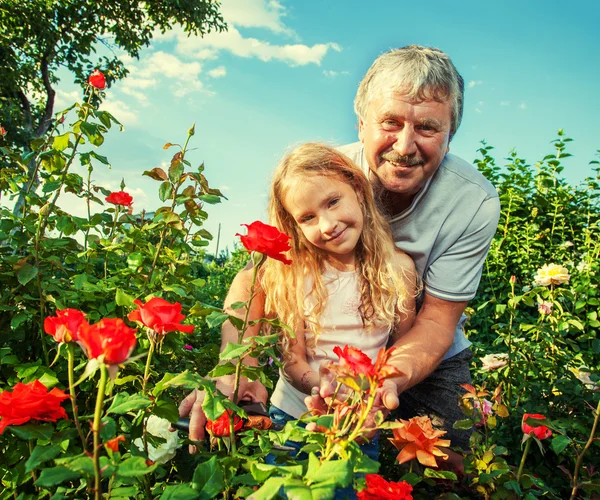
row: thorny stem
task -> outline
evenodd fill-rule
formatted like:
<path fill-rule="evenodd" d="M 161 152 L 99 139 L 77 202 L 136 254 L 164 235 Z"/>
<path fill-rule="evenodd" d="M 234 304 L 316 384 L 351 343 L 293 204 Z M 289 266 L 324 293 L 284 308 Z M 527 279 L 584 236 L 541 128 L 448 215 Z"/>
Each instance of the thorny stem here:
<path fill-rule="evenodd" d="M 507 379 L 511 381 L 512 367 L 512 328 L 514 317 L 514 312 L 513 308 L 516 308 L 515 297 L 515 284 L 511 278 L 510 285 L 511 283 L 511 293 L 510 297 L 512 300 L 513 307 L 509 308 L 509 315 L 508 336 L 507 340 L 509 353 L 508 360 L 508 375 Z M 507 394 L 508 400 L 510 404 L 512 394 L 512 384 L 508 383 Z"/>
<path fill-rule="evenodd" d="M 36 282 L 38 290 L 39 299 L 40 321 L 40 330 L 41 341 L 45 363 L 47 365 L 49 364 L 49 360 L 45 334 L 43 325 L 45 320 L 45 302 L 42 288 L 40 272 L 40 250 L 41 232 L 42 213 L 40 213 L 38 221 L 35 239 L 34 253 L 35 263 L 37 271 L 36 276 Z"/>
<path fill-rule="evenodd" d="M 120 215 L 121 205 L 116 205 L 115 210 L 115 215 L 112 228 L 108 238 L 111 242 L 114 234 L 119 216 Z M 108 256 L 108 252 L 107 250 L 106 255 L 104 261 L 104 278 L 107 279 L 107 270 Z"/>
<path fill-rule="evenodd" d="M 153 261 L 151 269 L 149 274 L 150 278 L 152 278 L 159 255 L 163 245 L 168 228 L 166 224 L 161 233 L 159 241 Z M 175 210 L 177 195 L 177 191 L 183 181 L 179 180 L 176 185 L 173 184 L 172 202 L 171 211 Z M 188 136 L 184 145 L 182 149 L 182 155 L 180 159 L 181 163 L 185 159 L 185 155 L 187 151 L 187 147 L 192 134 L 188 133 Z"/>
<path fill-rule="evenodd" d="M 93 425 L 92 427 L 94 444 L 93 455 L 95 482 L 95 500 L 102 500 L 101 481 L 101 473 L 99 455 L 101 443 L 100 442 L 100 433 L 102 413 L 107 377 L 107 370 L 105 365 L 101 362 L 100 367 L 100 379 L 99 383 L 95 409 Z"/>
<path fill-rule="evenodd" d="M 577 457 L 576 465 L 574 470 L 572 484 L 573 486 L 570 498 L 571 500 L 574 499 L 578 489 L 578 485 L 579 471 L 582 464 L 583 458 L 586 453 L 594 440 L 594 436 L 596 431 L 599 419 L 600 413 L 600 399 L 595 411 L 595 416 L 590 435 L 582 451 Z"/>
<path fill-rule="evenodd" d="M 148 381 L 151 362 L 155 348 L 156 342 L 152 339 L 150 335 L 154 335 L 153 331 L 149 336 L 150 343 L 150 347 L 148 353 L 145 368 L 142 389 L 144 396 L 146 393 L 146 385 Z"/>
<path fill-rule="evenodd" d="M 529 437 L 526 442 L 525 448 L 522 457 L 517 474 L 517 475 L 516 479 L 518 483 L 521 477 L 525 462 L 527 454 L 528 454 L 530 448 L 531 442 L 534 439 L 531 437 Z"/>
<path fill-rule="evenodd" d="M 87 227 L 84 243 L 84 251 L 87 251 L 89 234 L 90 231 L 91 219 L 91 176 L 93 169 L 90 163 L 88 167 L 87 190 L 87 196 L 86 200 L 88 221 L 88 229 Z M 89 254 L 87 258 L 89 261 Z"/>
<path fill-rule="evenodd" d="M 83 452 L 87 451 L 86 441 L 79 420 L 78 413 L 75 390 L 74 373 L 74 346 L 73 342 L 67 342 L 68 356 L 68 372 L 69 390 L 72 407 L 73 417 L 74 423 L 82 443 Z"/>
<path fill-rule="evenodd" d="M 253 265 L 253 272 L 250 290 L 250 298 L 246 306 L 242 327 L 238 335 L 238 343 L 242 342 L 248 326 L 248 321 L 251 304 L 255 294 L 255 288 L 258 271 L 261 263 Z M 240 359 L 236 365 L 236 370 L 235 374 L 233 398 L 233 402 L 237 403 L 239 384 L 241 376 L 242 360 Z"/>

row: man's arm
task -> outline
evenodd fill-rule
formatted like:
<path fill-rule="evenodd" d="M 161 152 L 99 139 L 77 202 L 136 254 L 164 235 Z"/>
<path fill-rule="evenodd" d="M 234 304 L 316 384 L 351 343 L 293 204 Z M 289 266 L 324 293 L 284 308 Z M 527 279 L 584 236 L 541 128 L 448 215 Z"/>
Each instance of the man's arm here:
<path fill-rule="evenodd" d="M 400 377 L 393 379 L 400 393 L 419 383 L 435 370 L 453 343 L 456 327 L 468 301 L 454 302 L 437 298 L 425 292 L 423 304 L 417 315 L 412 328 L 395 342 L 396 351 L 393 356 L 392 361 L 404 374 Z"/>

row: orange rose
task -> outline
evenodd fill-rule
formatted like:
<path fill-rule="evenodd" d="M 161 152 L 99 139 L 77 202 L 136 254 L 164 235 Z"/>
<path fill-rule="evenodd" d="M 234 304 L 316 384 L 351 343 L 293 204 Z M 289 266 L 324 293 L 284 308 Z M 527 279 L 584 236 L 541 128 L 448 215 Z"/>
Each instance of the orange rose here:
<path fill-rule="evenodd" d="M 119 442 L 124 442 L 126 441 L 125 436 L 121 435 L 109 440 L 105 443 L 105 444 L 107 448 L 114 452 L 118 452 L 119 450 Z"/>
<path fill-rule="evenodd" d="M 415 458 L 422 464 L 431 467 L 437 467 L 436 456 L 448 459 L 447 455 L 437 448 L 438 446 L 447 447 L 450 445 L 450 440 L 443 440 L 438 438 L 446 433 L 446 431 L 440 430 L 435 430 L 432 426 L 431 420 L 426 416 L 414 417 L 407 421 L 400 419 L 401 427 L 393 429 L 394 438 L 390 440 L 400 452 L 397 457 L 398 462 L 401 464 Z"/>

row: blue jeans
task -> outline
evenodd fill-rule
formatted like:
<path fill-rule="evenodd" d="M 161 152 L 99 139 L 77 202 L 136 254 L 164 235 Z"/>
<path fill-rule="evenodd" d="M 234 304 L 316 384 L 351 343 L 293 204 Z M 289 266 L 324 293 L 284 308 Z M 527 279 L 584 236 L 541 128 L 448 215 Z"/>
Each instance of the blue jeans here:
<path fill-rule="evenodd" d="M 269 409 L 269 415 L 274 425 L 283 427 L 289 421 L 298 420 L 280 409 L 272 405 Z M 360 446 L 363 453 L 373 460 L 377 461 L 379 454 L 379 434 L 378 433 L 371 441 Z M 351 485 L 345 488 L 337 489 L 335 495 L 334 500 L 340 500 L 347 499 L 356 500 L 356 493 Z M 295 449 L 289 452 L 291 458 L 296 458 L 303 460 L 309 458 L 304 454 L 297 455 L 303 444 L 288 440 L 284 445 Z M 265 459 L 266 463 L 272 465 L 278 465 L 276 462 L 276 456 L 269 454 Z M 356 474 L 360 477 L 364 477 L 364 474 Z M 281 490 L 280 495 L 284 496 Z"/>

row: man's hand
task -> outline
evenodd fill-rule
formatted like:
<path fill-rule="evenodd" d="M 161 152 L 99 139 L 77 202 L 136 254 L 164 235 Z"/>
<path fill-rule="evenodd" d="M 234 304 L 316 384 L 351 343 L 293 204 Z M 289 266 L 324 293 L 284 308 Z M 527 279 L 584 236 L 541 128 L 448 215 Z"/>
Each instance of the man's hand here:
<path fill-rule="evenodd" d="M 205 437 L 206 416 L 202 408 L 206 391 L 194 390 L 182 401 L 179 407 L 179 413 L 180 417 L 190 416 L 189 438 L 192 441 L 203 441 Z M 255 402 L 261 402 L 266 403 L 268 395 L 266 388 L 258 380 L 250 381 L 243 377 L 241 377 L 238 393 L 238 401 L 245 400 Z M 217 389 L 229 398 L 233 396 L 233 377 L 221 377 L 217 382 Z M 190 454 L 194 454 L 197 451 L 195 445 L 190 445 L 189 450 Z"/>

